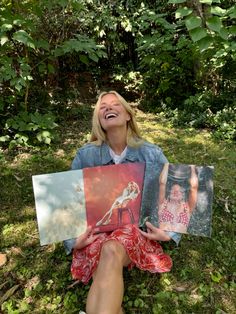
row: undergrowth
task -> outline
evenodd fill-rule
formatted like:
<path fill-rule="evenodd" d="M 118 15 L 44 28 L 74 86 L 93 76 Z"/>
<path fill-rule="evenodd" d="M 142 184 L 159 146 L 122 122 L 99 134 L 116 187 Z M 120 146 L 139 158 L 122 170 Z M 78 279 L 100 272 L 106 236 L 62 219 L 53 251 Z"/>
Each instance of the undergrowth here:
<path fill-rule="evenodd" d="M 125 287 L 125 293 L 123 305 L 127 314 L 192 313 L 212 313 L 219 314 L 236 312 L 236 285 L 235 281 L 236 271 L 235 242 L 236 198 L 236 181 L 235 177 L 236 169 L 236 154 L 235 145 L 214 140 L 207 131 L 196 131 L 191 128 L 181 129 L 172 127 L 170 123 L 159 116 L 152 114 L 146 114 L 141 111 L 137 110 L 138 123 L 146 139 L 161 146 L 170 162 L 203 165 L 211 165 L 215 166 L 214 183 L 214 196 L 212 230 L 212 238 L 207 238 L 184 235 L 178 247 L 170 243 L 164 245 L 165 251 L 169 253 L 173 260 L 173 268 L 171 272 L 159 275 L 152 274 L 135 269 L 129 271 L 124 269 Z M 32 186 L 32 175 L 67 170 L 77 149 L 87 141 L 90 125 L 89 119 L 73 120 L 58 125 L 56 143 L 45 149 L 30 148 L 7 150 L 1 150 L 0 155 L 1 206 L 0 227 L 0 253 L 6 254 L 7 262 L 0 269 L 0 300 L 2 313 L 14 314 L 23 313 L 77 313 L 85 308 L 86 297 L 89 287 L 72 281 L 70 273 L 71 256 L 67 256 L 61 243 L 41 247 L 39 241 Z"/>

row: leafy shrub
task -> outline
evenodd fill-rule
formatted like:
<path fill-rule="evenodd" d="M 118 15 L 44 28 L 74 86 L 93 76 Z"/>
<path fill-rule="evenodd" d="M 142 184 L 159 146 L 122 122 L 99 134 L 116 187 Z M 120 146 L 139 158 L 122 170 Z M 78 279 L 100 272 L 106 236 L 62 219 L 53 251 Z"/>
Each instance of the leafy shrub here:
<path fill-rule="evenodd" d="M 212 125 L 215 129 L 214 135 L 217 139 L 232 140 L 236 140 L 236 108 L 234 107 L 227 107 L 215 113 L 217 114 L 213 117 Z"/>
<path fill-rule="evenodd" d="M 113 80 L 114 84 L 118 83 L 120 82 L 124 87 L 124 91 L 122 91 L 122 93 L 127 100 L 128 97 L 128 100 L 136 100 L 134 99 L 140 97 L 140 87 L 142 83 L 142 76 L 140 72 L 136 71 L 128 71 L 128 72 L 123 69 L 122 68 L 118 75 L 117 74 L 113 75 Z"/>
<path fill-rule="evenodd" d="M 52 130 L 58 126 L 55 122 L 55 117 L 51 114 L 41 114 L 37 112 L 33 113 L 29 113 L 24 111 L 12 118 L 7 119 L 4 129 L 3 134 L 0 138 L 0 142 L 4 143 L 8 143 L 10 148 L 17 146 L 28 146 L 41 144 L 45 144 L 49 145 L 55 137 L 55 135 Z"/>
<path fill-rule="evenodd" d="M 141 88 L 145 95 L 145 96 L 141 103 L 141 108 L 156 112 L 160 111 L 160 107 L 164 104 L 172 109 L 181 108 L 185 99 L 196 93 L 197 89 L 194 80 L 194 71 L 195 63 L 194 46 L 188 38 L 184 34 L 181 36 L 175 34 L 176 30 L 171 25 L 162 30 L 163 35 L 161 35 L 159 30 L 155 30 L 153 36 L 147 36 L 140 40 L 138 49 L 141 60 L 139 65 L 144 73 Z"/>
<path fill-rule="evenodd" d="M 184 101 L 183 110 L 178 109 L 172 110 L 164 106 L 162 106 L 163 111 L 165 116 L 170 119 L 175 126 L 188 126 L 196 128 L 210 128 L 213 132 L 213 136 L 218 139 L 223 140 L 232 141 L 236 140 L 236 111 L 235 100 L 231 98 L 228 103 L 221 105 L 222 109 L 218 104 L 216 107 L 216 103 L 223 102 L 224 99 L 226 99 L 223 94 L 218 96 L 213 96 L 211 93 L 208 92 L 200 94 L 200 93 L 190 97 Z M 217 111 L 217 107 L 221 109 Z"/>

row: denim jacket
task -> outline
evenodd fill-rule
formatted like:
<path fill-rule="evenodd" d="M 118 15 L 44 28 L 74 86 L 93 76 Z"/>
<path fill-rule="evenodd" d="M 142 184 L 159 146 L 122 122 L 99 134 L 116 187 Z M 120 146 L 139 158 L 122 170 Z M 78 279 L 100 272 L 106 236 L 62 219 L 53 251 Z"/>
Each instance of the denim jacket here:
<path fill-rule="evenodd" d="M 127 147 L 126 157 L 120 163 L 145 162 L 145 172 L 141 208 L 142 218 L 145 219 L 151 211 L 156 209 L 157 200 L 158 178 L 164 162 L 168 162 L 167 159 L 160 148 L 155 145 L 145 141 L 142 145 L 136 148 L 131 147 Z M 115 164 L 109 152 L 109 146 L 105 143 L 99 146 L 89 143 L 79 149 L 72 163 L 71 169 L 73 170 L 104 165 L 108 165 Z M 75 243 L 75 239 L 70 239 L 63 242 L 68 255 L 71 251 Z M 182 235 L 174 232 L 167 232 L 172 239 L 178 244 Z M 156 225 L 158 225 L 158 221 L 150 221 Z"/>

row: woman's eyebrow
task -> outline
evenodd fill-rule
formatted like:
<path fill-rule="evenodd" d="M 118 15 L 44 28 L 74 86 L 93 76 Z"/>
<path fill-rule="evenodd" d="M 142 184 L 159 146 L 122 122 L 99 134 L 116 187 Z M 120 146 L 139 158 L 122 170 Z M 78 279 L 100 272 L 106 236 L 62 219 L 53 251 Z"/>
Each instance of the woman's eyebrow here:
<path fill-rule="evenodd" d="M 103 105 L 110 105 L 108 103 L 104 102 L 103 101 L 100 105 L 100 106 Z M 115 101 L 115 100 L 110 103 L 112 104 L 116 103 L 115 104 L 117 103 L 120 104 L 120 102 L 119 101 Z"/>

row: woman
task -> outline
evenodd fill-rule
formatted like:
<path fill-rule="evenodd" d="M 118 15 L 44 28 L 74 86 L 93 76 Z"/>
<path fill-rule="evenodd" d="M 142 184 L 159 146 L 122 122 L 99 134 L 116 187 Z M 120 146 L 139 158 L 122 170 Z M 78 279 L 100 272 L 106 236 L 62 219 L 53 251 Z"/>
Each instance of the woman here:
<path fill-rule="evenodd" d="M 87 314 L 122 314 L 121 308 L 124 290 L 123 275 L 123 267 L 135 267 L 155 273 L 170 271 L 172 264 L 170 257 L 164 253 L 158 241 L 168 241 L 172 239 L 179 242 L 179 234 L 165 232 L 146 221 L 147 232 L 142 231 L 132 225 L 128 225 L 111 233 L 94 234 L 92 227 L 88 227 L 85 233 L 76 239 L 65 241 L 65 246 L 68 253 L 73 249 L 73 259 L 71 269 L 73 278 L 86 283 L 93 278 L 87 299 L 86 310 Z M 155 165 L 168 162 L 160 148 L 143 140 L 138 129 L 133 110 L 125 100 L 115 91 L 101 93 L 94 110 L 92 124 L 91 142 L 78 150 L 72 164 L 72 169 L 77 169 L 117 163 L 146 162 L 143 192 L 142 209 L 156 208 L 156 200 L 152 197 L 157 179 L 154 169 Z"/>
<path fill-rule="evenodd" d="M 190 168 L 189 189 L 188 196 L 188 201 L 185 200 L 185 193 L 183 187 L 176 183 L 173 184 L 170 190 L 169 198 L 166 198 L 166 187 L 168 178 L 168 174 L 169 164 L 166 162 L 160 175 L 159 204 L 159 208 L 158 212 L 159 220 L 159 227 L 164 230 L 169 231 L 174 231 L 183 233 L 187 233 L 187 230 L 192 212 L 196 206 L 197 200 L 198 182 L 198 178 L 196 172 L 195 166 L 191 165 Z"/>
<path fill-rule="evenodd" d="M 110 223 L 112 214 L 114 210 L 120 208 L 124 208 L 129 202 L 130 201 L 136 199 L 140 192 L 139 187 L 134 181 L 128 183 L 127 187 L 123 190 L 122 195 L 116 198 L 110 209 L 108 210 L 102 218 L 102 219 L 97 222 L 96 225 L 97 226 L 102 225 L 106 225 Z"/>

